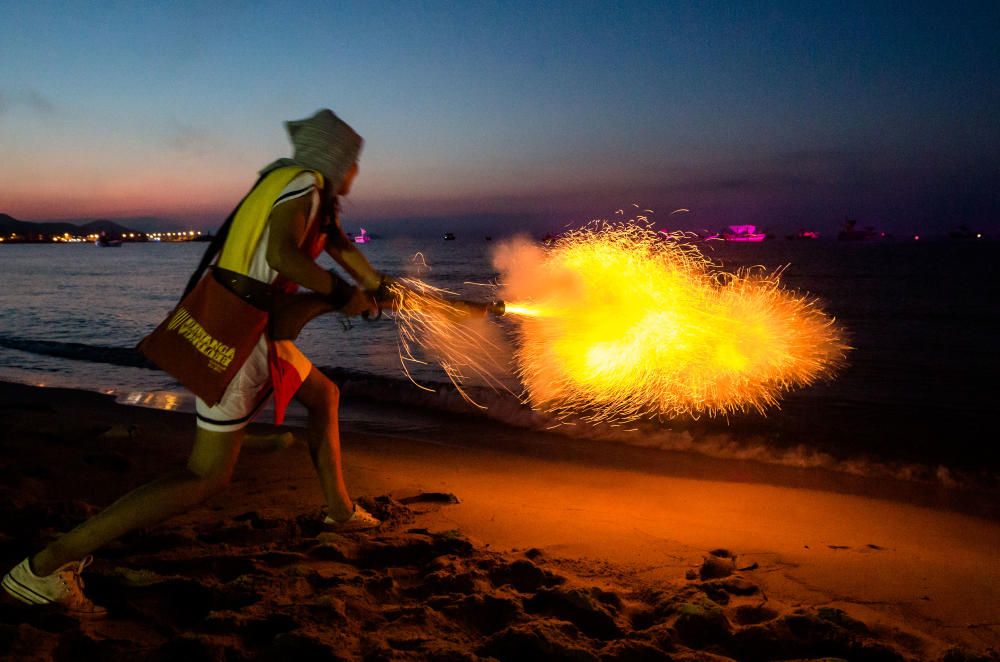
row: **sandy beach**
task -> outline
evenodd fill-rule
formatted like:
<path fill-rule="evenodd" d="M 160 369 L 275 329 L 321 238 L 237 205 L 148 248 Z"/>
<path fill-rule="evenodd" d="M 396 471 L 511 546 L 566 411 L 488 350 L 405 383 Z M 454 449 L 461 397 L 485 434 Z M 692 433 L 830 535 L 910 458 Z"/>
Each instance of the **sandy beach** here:
<path fill-rule="evenodd" d="M 763 660 L 783 659 L 944 660 L 996 659 L 1000 648 L 1000 526 L 982 496 L 939 488 L 580 440 L 510 428 L 484 419 L 389 407 L 347 395 L 341 415 L 347 481 L 352 494 L 386 521 L 375 533 L 340 536 L 320 530 L 320 492 L 303 443 L 289 443 L 301 430 L 255 425 L 255 446 L 244 451 L 230 490 L 196 510 L 147 531 L 138 532 L 101 551 L 85 575 L 88 593 L 111 610 L 107 620 L 86 623 L 4 599 L 0 607 L 0 657 L 7 659 L 382 659 Z M 194 423 L 189 415 L 117 405 L 111 397 L 82 391 L 44 389 L 0 383 L 1 561 L 5 569 L 127 490 L 185 461 Z"/>

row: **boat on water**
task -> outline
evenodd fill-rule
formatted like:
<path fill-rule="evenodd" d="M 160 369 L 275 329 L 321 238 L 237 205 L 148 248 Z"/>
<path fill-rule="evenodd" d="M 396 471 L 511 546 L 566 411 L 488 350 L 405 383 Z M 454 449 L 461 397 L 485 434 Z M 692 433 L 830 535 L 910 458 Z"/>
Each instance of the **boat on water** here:
<path fill-rule="evenodd" d="M 109 237 L 103 233 L 95 240 L 95 245 L 102 247 L 121 247 L 122 243 L 123 243 L 121 239 L 114 239 Z"/>
<path fill-rule="evenodd" d="M 732 225 L 717 235 L 717 238 L 731 242 L 759 242 L 764 241 L 767 237 L 766 233 L 758 232 L 756 226 L 751 224 L 744 224 L 740 225 Z"/>
<path fill-rule="evenodd" d="M 444 240 L 452 241 L 456 239 L 454 233 L 448 232 L 443 235 Z"/>
<path fill-rule="evenodd" d="M 820 233 L 812 230 L 801 228 L 794 234 L 787 235 L 785 239 L 792 240 L 804 240 L 817 239 L 820 237 Z"/>
<path fill-rule="evenodd" d="M 975 231 L 971 229 L 966 225 L 962 225 L 948 233 L 951 240 L 960 240 L 964 241 L 971 240 L 980 240 L 985 237 L 984 233 L 980 231 Z"/>
<path fill-rule="evenodd" d="M 369 243 L 371 240 L 371 236 L 366 232 L 365 228 L 362 227 L 359 234 L 354 236 L 353 239 L 354 243 Z"/>

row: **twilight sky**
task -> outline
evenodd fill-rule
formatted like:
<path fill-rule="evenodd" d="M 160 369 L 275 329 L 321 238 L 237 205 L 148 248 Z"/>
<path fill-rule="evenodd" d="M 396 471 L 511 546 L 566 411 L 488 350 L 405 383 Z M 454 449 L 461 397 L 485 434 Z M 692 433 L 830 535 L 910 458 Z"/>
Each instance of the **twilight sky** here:
<path fill-rule="evenodd" d="M 267 162 L 291 152 L 281 123 L 329 106 L 366 138 L 361 175 L 345 209 L 345 220 L 463 216 L 512 215 L 505 224 L 541 229 L 608 216 L 633 202 L 654 209 L 661 227 L 676 207 L 692 211 L 668 219 L 692 230 L 749 221 L 779 233 L 805 225 L 832 233 L 847 216 L 891 231 L 946 231 L 962 223 L 996 232 L 1000 225 L 1000 2 L 551 2 L 357 3 L 91 2 L 0 0 L 0 211 L 27 220 L 162 216 L 209 229 L 221 221 Z"/>

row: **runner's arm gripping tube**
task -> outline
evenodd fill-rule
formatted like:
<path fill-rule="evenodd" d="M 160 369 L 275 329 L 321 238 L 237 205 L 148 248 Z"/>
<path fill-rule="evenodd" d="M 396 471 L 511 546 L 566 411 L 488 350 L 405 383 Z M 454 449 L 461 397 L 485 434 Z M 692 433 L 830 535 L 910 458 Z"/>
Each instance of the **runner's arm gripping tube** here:
<path fill-rule="evenodd" d="M 331 270 L 332 290 L 327 294 L 310 291 L 276 297 L 269 319 L 269 334 L 272 340 L 295 340 L 305 325 L 317 316 L 341 310 L 350 300 L 356 288 Z"/>
<path fill-rule="evenodd" d="M 306 292 L 288 296 L 279 297 L 270 317 L 270 337 L 275 340 L 295 340 L 306 324 L 317 316 L 339 310 L 346 302 L 336 305 L 331 299 L 332 295 L 325 295 L 314 292 Z M 505 314 L 505 304 L 501 301 L 482 303 L 455 299 L 448 302 L 453 310 L 466 316 L 475 317 L 485 317 L 489 316 L 500 317 Z"/>
<path fill-rule="evenodd" d="M 333 283 L 331 291 L 327 297 L 328 301 L 336 311 L 347 305 L 353 295 L 356 288 L 333 271 L 329 271 Z"/>
<path fill-rule="evenodd" d="M 380 274 L 377 287 L 368 291 L 380 309 L 387 308 L 391 310 L 397 307 L 405 295 L 405 287 L 395 278 L 387 274 Z"/>

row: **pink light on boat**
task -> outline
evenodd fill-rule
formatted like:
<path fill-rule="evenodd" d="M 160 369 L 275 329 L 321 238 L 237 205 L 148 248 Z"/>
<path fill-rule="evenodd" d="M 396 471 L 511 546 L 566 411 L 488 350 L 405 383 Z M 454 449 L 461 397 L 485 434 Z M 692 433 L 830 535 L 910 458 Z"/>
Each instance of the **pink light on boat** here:
<path fill-rule="evenodd" d="M 730 225 L 727 230 L 722 232 L 722 237 L 725 241 L 744 242 L 761 242 L 766 238 L 766 234 L 758 232 L 755 225 L 747 224 L 742 225 Z"/>

